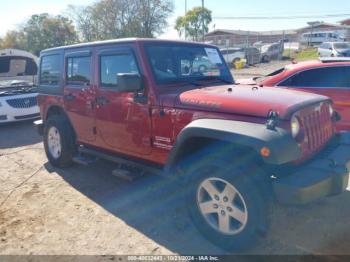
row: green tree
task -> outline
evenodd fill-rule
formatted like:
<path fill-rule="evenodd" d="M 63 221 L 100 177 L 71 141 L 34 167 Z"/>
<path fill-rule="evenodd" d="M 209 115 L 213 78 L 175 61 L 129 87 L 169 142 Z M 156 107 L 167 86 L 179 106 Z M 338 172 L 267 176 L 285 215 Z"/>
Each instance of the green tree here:
<path fill-rule="evenodd" d="M 74 26 L 72 21 L 67 18 L 60 15 L 55 16 L 51 16 L 46 13 L 42 13 L 44 14 L 32 15 L 31 18 L 24 24 L 23 31 L 26 37 L 26 49 L 31 52 L 37 55 L 39 54 L 41 50 L 48 48 L 65 45 L 71 44 L 77 42 L 77 34 Z"/>
<path fill-rule="evenodd" d="M 178 32 L 180 36 L 183 36 L 186 31 L 186 37 L 190 38 L 194 41 L 200 41 L 204 33 L 208 33 L 209 29 L 209 25 L 212 21 L 212 12 L 205 8 L 200 7 L 196 7 L 189 11 L 183 16 L 178 17 L 176 21 L 175 28 Z"/>
<path fill-rule="evenodd" d="M 68 10 L 69 16 L 74 20 L 79 32 L 80 36 L 83 41 L 89 41 L 128 37 L 153 37 L 162 33 L 167 26 L 167 19 L 173 11 L 173 0 L 101 0 L 93 4 L 85 7 L 70 6 Z"/>
<path fill-rule="evenodd" d="M 8 31 L 5 36 L 1 39 L 0 40 L 0 49 L 10 48 L 21 49 L 26 49 L 26 37 L 24 33 L 25 32 L 13 31 Z"/>

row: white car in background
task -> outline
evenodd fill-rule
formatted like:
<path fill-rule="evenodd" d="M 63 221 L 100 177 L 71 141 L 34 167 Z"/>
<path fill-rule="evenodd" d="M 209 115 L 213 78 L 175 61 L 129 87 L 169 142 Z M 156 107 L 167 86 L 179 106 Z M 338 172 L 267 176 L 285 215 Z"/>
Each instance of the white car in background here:
<path fill-rule="evenodd" d="M 37 102 L 37 94 L 35 91 L 35 85 L 38 66 L 38 58 L 30 53 L 21 50 L 11 49 L 7 49 L 3 50 L 0 50 L 0 124 L 5 123 L 40 118 L 39 109 Z"/>
<path fill-rule="evenodd" d="M 324 42 L 326 43 L 322 43 L 318 49 L 319 56 L 322 57 L 350 57 L 350 44 L 345 42 Z"/>
<path fill-rule="evenodd" d="M 225 48 L 227 49 L 222 49 L 220 50 L 223 56 L 225 61 L 228 65 L 233 66 L 235 62 L 245 58 L 246 56 L 244 48 Z"/>

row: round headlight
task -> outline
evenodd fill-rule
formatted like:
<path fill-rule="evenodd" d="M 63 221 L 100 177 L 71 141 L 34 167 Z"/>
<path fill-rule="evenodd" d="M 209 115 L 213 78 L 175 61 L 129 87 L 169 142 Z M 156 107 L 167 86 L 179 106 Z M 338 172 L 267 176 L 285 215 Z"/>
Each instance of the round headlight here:
<path fill-rule="evenodd" d="M 297 117 L 293 116 L 291 120 L 291 133 L 294 139 L 295 138 L 298 136 L 298 135 L 300 131 L 300 123 Z"/>

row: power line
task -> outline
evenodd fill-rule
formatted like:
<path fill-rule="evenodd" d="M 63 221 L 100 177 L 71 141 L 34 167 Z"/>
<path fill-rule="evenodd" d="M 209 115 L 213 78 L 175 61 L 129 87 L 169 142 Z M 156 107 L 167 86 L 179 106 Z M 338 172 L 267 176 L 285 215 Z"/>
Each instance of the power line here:
<path fill-rule="evenodd" d="M 274 20 L 280 20 L 289 19 L 287 20 L 294 19 L 303 19 L 322 18 L 330 18 L 341 17 L 350 16 L 350 12 L 346 14 L 336 14 L 320 15 L 316 15 L 312 16 L 308 15 L 288 16 L 223 16 L 219 16 L 213 17 L 213 19 L 230 20 Z"/>

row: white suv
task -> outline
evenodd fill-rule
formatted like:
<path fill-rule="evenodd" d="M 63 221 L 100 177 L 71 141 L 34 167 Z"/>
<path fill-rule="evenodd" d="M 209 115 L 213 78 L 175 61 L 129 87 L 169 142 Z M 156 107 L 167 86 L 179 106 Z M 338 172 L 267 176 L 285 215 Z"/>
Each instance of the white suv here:
<path fill-rule="evenodd" d="M 323 45 L 322 43 L 318 49 L 318 52 L 320 57 L 350 57 L 350 47 L 349 43 L 343 42 L 324 42 Z"/>
<path fill-rule="evenodd" d="M 33 55 L 24 51 L 12 49 L 8 49 L 4 50 L 0 50 L 0 123 L 4 123 L 32 119 L 40 118 L 39 110 L 37 103 L 37 94 L 34 85 L 38 67 L 37 63 L 38 59 Z"/>

